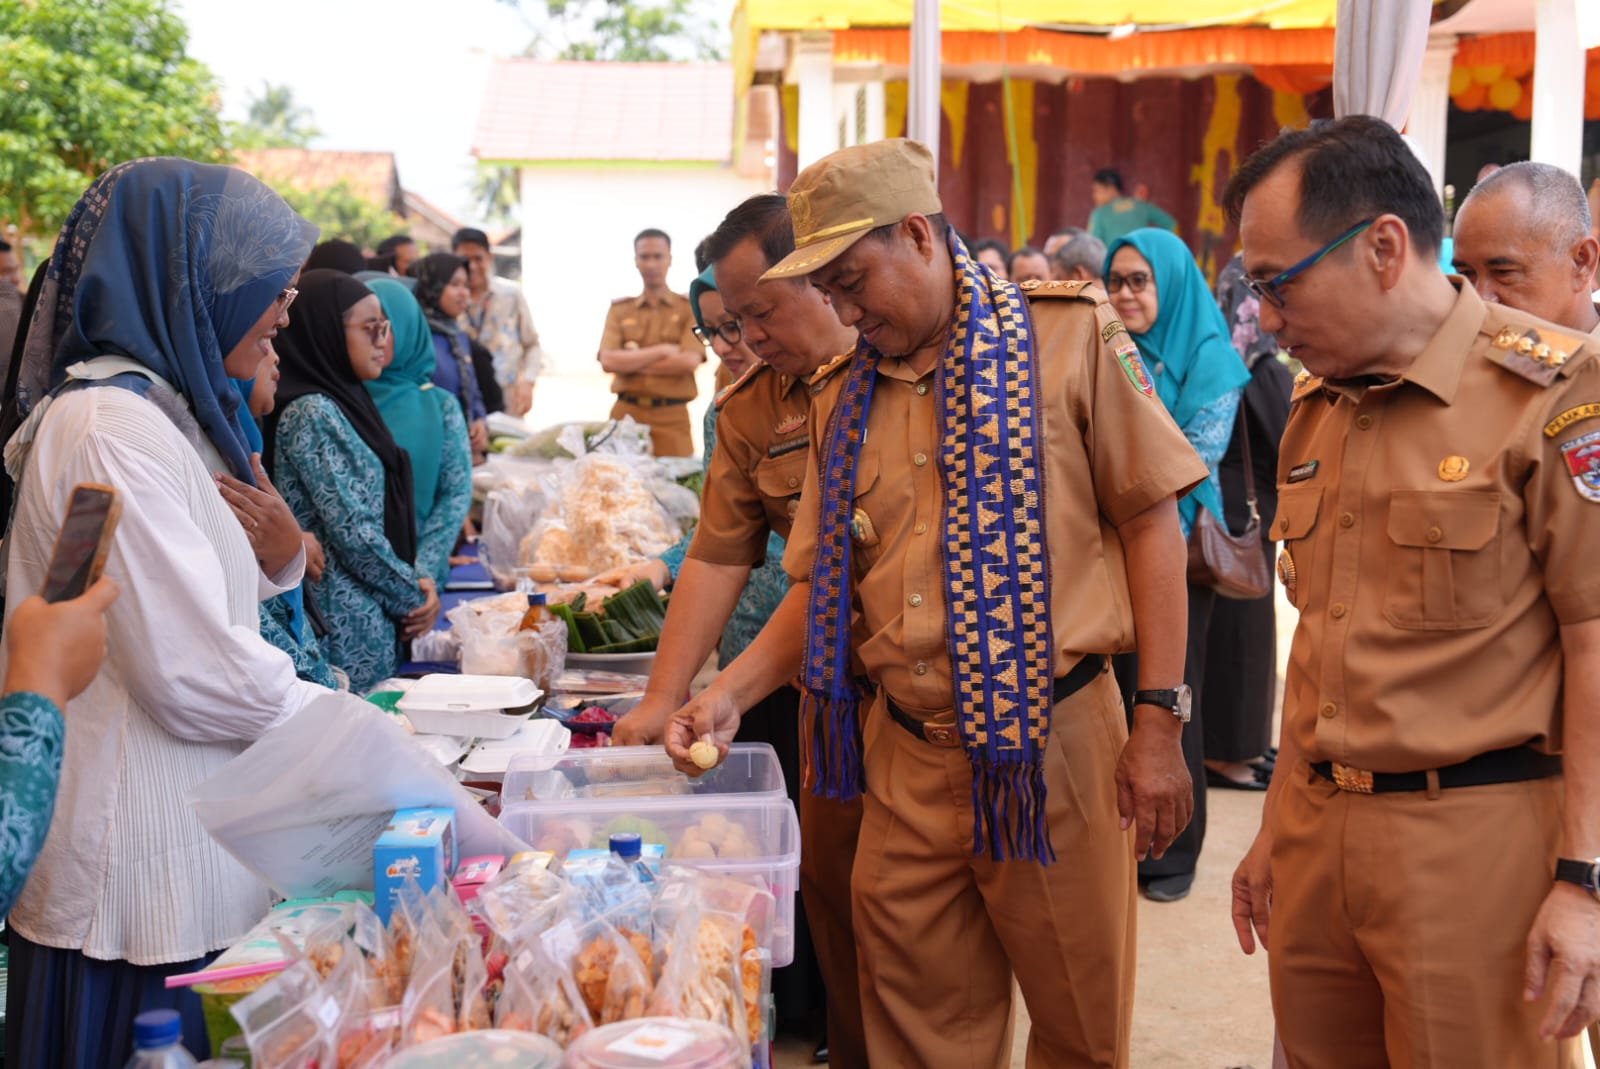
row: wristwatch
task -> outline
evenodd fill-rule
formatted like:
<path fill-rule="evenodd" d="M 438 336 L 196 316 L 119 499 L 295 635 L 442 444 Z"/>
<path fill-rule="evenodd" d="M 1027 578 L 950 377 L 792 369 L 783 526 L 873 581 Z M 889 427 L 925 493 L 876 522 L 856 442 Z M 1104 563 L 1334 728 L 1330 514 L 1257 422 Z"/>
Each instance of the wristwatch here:
<path fill-rule="evenodd" d="M 1600 901 L 1600 858 L 1589 860 L 1576 860 L 1561 858 L 1556 863 L 1555 880 L 1576 884 Z"/>
<path fill-rule="evenodd" d="M 1152 705 L 1168 709 L 1181 722 L 1185 724 L 1191 722 L 1192 710 L 1192 688 L 1186 684 L 1180 684 L 1177 688 L 1169 689 L 1135 690 L 1133 697 L 1134 705 Z"/>

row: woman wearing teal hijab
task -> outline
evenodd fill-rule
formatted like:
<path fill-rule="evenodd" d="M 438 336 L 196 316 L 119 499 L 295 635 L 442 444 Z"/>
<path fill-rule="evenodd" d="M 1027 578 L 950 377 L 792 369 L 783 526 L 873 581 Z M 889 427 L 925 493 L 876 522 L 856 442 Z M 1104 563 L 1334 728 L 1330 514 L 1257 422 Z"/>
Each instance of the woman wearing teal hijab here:
<path fill-rule="evenodd" d="M 417 568 L 432 577 L 442 591 L 449 577 L 449 561 L 471 504 L 471 454 L 466 424 L 459 402 L 447 392 L 434 387 L 435 353 L 431 332 L 423 312 L 412 292 L 398 280 L 374 278 L 366 284 L 378 297 L 391 326 L 393 358 L 379 378 L 364 384 L 396 442 L 410 455 L 418 537 Z"/>
<path fill-rule="evenodd" d="M 1160 399 L 1207 466 L 1210 477 L 1178 502 L 1184 536 L 1188 537 L 1201 507 L 1221 521 L 1224 515 L 1217 471 L 1232 436 L 1240 399 L 1250 374 L 1230 342 L 1230 332 L 1187 245 L 1171 232 L 1147 228 L 1134 231 L 1113 243 L 1108 253 L 1104 277 L 1112 305 L 1137 344 Z M 1139 862 L 1139 875 L 1147 896 L 1159 902 L 1185 898 L 1191 889 L 1205 831 L 1207 782 L 1204 762 L 1202 716 L 1206 641 L 1215 594 L 1209 587 L 1188 586 L 1188 638 L 1184 678 L 1193 689 L 1191 721 L 1183 730 L 1183 751 L 1196 793 L 1193 820 L 1161 859 Z M 1125 694 L 1133 691 L 1137 668 L 1126 655 L 1116 659 L 1117 674 Z"/>

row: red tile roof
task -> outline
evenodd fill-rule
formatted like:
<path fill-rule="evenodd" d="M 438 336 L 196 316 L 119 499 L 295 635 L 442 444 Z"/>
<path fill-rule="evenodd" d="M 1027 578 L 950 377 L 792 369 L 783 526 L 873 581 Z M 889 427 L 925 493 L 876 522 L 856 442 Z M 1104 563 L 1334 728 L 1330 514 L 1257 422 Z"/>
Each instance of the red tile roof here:
<path fill-rule="evenodd" d="M 651 63 L 553 62 L 525 59 L 497 60 L 489 77 L 471 151 L 481 160 L 512 162 L 567 161 L 726 161 L 731 158 L 734 109 L 732 65 L 724 63 Z"/>
<path fill-rule="evenodd" d="M 280 183 L 303 189 L 318 189 L 345 182 L 356 195 L 400 214 L 404 209 L 401 187 L 394 154 L 390 152 L 358 152 L 287 148 L 236 151 L 235 165 L 255 175 L 269 184 Z"/>

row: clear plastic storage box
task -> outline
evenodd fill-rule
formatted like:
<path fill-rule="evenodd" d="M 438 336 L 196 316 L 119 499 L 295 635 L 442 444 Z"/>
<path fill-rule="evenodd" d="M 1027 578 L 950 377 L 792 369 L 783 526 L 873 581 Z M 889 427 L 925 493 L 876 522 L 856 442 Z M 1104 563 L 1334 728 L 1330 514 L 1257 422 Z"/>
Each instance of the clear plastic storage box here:
<path fill-rule="evenodd" d="M 773 749 L 767 744 L 734 745 L 724 765 L 696 781 L 677 772 L 660 748 L 648 747 L 569 751 L 550 769 L 513 761 L 503 785 L 501 824 L 531 847 L 563 857 L 573 849 L 606 849 L 613 833 L 637 833 L 645 844 L 661 844 L 667 863 L 696 867 L 753 884 L 773 894 L 776 910 L 770 948 L 773 966 L 789 965 L 793 957 L 794 896 L 797 890 L 800 847 L 798 822 Z"/>

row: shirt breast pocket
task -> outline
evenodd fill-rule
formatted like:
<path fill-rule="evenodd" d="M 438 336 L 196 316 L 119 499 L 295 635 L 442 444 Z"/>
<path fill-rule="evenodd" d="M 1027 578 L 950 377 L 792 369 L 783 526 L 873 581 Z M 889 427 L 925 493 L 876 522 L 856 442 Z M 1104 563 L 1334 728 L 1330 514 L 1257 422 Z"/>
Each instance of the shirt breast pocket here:
<path fill-rule="evenodd" d="M 1316 525 L 1322 496 L 1320 486 L 1281 490 L 1276 517 L 1270 530 L 1271 538 L 1283 543 L 1278 564 L 1278 574 L 1289 600 L 1297 609 L 1304 608 L 1313 562 L 1310 537 Z"/>
<path fill-rule="evenodd" d="M 791 498 L 797 498 L 802 492 L 805 477 L 808 449 L 801 447 L 776 457 L 767 457 L 757 462 L 754 474 L 756 486 L 761 495 L 769 501 L 781 501 Z"/>
<path fill-rule="evenodd" d="M 1392 490 L 1387 528 L 1391 543 L 1385 588 L 1384 615 L 1393 626 L 1409 630 L 1468 630 L 1492 623 L 1505 605 L 1501 587 L 1500 496 L 1492 491 L 1452 491 Z"/>
<path fill-rule="evenodd" d="M 857 462 L 849 533 L 854 571 L 858 575 L 870 569 L 878 560 L 881 550 L 883 517 L 875 514 L 877 505 L 875 492 L 879 482 L 879 464 L 877 455 L 867 451 L 864 445 Z"/>

